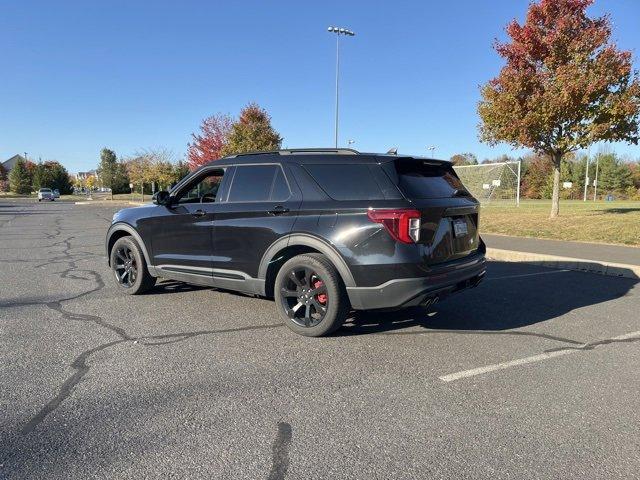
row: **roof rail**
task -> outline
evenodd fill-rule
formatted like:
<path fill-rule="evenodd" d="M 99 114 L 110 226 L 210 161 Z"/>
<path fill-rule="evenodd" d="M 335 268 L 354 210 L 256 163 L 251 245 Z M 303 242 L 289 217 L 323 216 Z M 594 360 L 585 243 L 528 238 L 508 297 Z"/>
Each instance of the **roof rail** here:
<path fill-rule="evenodd" d="M 326 153 L 349 155 L 357 155 L 361 153 L 356 150 L 348 148 L 303 148 L 299 149 L 284 149 L 277 152 L 282 155 L 309 154 L 328 154 Z"/>
<path fill-rule="evenodd" d="M 306 154 L 331 154 L 354 155 L 358 155 L 361 153 L 356 150 L 348 148 L 302 148 L 298 149 L 287 149 L 267 151 L 256 151 L 234 154 L 225 156 L 224 158 L 232 158 L 246 156 L 269 154 L 287 155 Z"/>

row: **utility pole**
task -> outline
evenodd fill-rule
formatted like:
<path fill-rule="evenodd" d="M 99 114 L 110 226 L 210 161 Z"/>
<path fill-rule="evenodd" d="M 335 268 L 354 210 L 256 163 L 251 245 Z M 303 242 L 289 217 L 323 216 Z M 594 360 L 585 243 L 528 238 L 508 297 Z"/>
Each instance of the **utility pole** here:
<path fill-rule="evenodd" d="M 522 159 L 518 160 L 517 177 L 516 206 L 519 207 L 520 205 L 520 191 L 521 173 L 521 169 Z"/>
<path fill-rule="evenodd" d="M 353 36 L 355 35 L 355 33 L 347 29 L 340 27 L 336 27 L 330 26 L 327 30 L 331 33 L 336 33 L 336 67 L 335 90 L 335 147 L 338 148 L 338 136 L 339 114 L 339 41 L 340 35 Z"/>
<path fill-rule="evenodd" d="M 586 160 L 585 181 L 584 190 L 583 201 L 585 202 L 587 201 L 587 197 L 589 180 L 588 171 L 589 173 L 589 165 L 590 159 L 589 154 L 588 152 Z"/>
<path fill-rule="evenodd" d="M 596 201 L 597 195 L 598 172 L 599 170 L 599 155 L 597 155 L 596 158 L 596 169 L 594 183 L 594 201 Z"/>

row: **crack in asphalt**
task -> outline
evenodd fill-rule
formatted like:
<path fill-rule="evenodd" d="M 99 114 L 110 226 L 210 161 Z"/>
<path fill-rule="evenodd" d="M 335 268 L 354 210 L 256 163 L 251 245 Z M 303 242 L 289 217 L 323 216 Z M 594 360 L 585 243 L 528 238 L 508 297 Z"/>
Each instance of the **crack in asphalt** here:
<path fill-rule="evenodd" d="M 169 334 L 164 334 L 149 336 L 142 336 L 132 339 L 145 346 L 162 346 L 181 342 L 193 338 L 204 335 L 231 333 L 255 330 L 264 330 L 283 327 L 284 323 L 278 323 L 276 324 L 258 325 L 232 328 L 215 330 L 206 330 Z M 161 342 L 149 342 L 146 340 L 163 340 L 165 339 L 169 339 L 169 341 Z"/>
<path fill-rule="evenodd" d="M 285 422 L 278 422 L 276 436 L 272 446 L 272 465 L 269 473 L 268 480 L 281 480 L 285 478 L 289 465 L 289 450 L 292 439 L 292 428 L 290 424 Z"/>
<path fill-rule="evenodd" d="M 76 237 L 71 236 L 54 243 L 49 247 L 64 246 L 60 255 L 53 257 L 46 263 L 35 267 L 54 264 L 66 264 L 68 268 L 58 272 L 51 272 L 59 277 L 95 283 L 94 287 L 90 289 L 69 297 L 50 301 L 16 302 L 4 302 L 1 306 L 24 306 L 43 305 L 61 315 L 64 319 L 94 324 L 116 335 L 117 339 L 86 350 L 76 357 L 70 366 L 75 371 L 60 387 L 56 395 L 43 406 L 38 413 L 29 420 L 20 430 L 25 436 L 33 431 L 72 394 L 75 388 L 89 372 L 91 367 L 88 361 L 91 356 L 114 346 L 129 342 L 147 347 L 168 345 L 188 340 L 199 336 L 268 329 L 283 327 L 282 323 L 241 327 L 215 330 L 206 330 L 134 337 L 128 334 L 126 330 L 107 321 L 100 316 L 74 312 L 65 308 L 62 304 L 94 293 L 104 288 L 105 284 L 100 274 L 94 270 L 78 268 L 77 262 L 90 258 L 86 256 L 80 257 L 71 253 L 73 247 L 70 241 Z M 59 218 L 56 222 L 59 236 L 61 228 Z M 77 274 L 86 274 L 92 278 L 88 278 Z"/>
<path fill-rule="evenodd" d="M 550 353 L 558 351 L 570 350 L 577 351 L 590 351 L 600 346 L 619 343 L 634 343 L 640 341 L 640 336 L 634 336 L 636 337 L 622 338 L 612 338 L 600 340 L 592 342 L 585 343 L 581 343 L 580 346 L 574 347 L 560 347 L 558 348 L 545 350 L 544 353 Z"/>
<path fill-rule="evenodd" d="M 554 335 L 534 332 L 516 331 L 498 331 L 476 330 L 466 330 L 438 329 L 440 330 L 418 331 L 409 331 L 392 333 L 390 332 L 384 332 L 379 334 L 382 335 L 390 336 L 413 335 L 422 335 L 443 334 L 445 333 L 461 335 L 489 335 L 524 336 L 528 336 L 577 345 L 584 345 L 584 342 Z M 568 349 L 572 347 L 564 347 Z"/>
<path fill-rule="evenodd" d="M 89 371 L 90 367 L 87 363 L 87 359 L 93 354 L 125 341 L 121 339 L 103 344 L 88 350 L 80 354 L 73 362 L 71 366 L 75 371 L 61 386 L 57 394 L 33 417 L 22 427 L 21 432 L 24 435 L 31 433 L 47 416 L 58 408 L 72 393 L 75 387 L 81 382 L 83 378 Z"/>

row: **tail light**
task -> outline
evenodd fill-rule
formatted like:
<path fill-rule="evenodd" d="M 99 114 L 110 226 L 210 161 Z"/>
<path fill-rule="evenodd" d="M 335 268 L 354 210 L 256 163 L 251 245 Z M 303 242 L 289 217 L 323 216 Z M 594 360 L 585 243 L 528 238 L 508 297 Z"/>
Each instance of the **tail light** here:
<path fill-rule="evenodd" d="M 420 218 L 421 216 L 420 212 L 416 210 L 398 209 L 369 209 L 367 213 L 369 219 L 374 222 L 382 224 L 394 239 L 404 243 L 415 243 L 419 241 L 421 222 Z"/>

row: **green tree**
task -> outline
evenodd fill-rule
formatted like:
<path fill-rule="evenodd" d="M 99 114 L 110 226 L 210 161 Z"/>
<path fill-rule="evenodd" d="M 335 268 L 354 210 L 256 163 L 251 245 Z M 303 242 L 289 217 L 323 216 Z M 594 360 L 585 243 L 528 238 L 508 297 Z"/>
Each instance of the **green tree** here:
<path fill-rule="evenodd" d="M 52 185 L 53 180 L 50 167 L 46 163 L 39 162 L 36 166 L 33 174 L 32 183 L 32 188 L 37 191 L 41 188 L 53 188 Z"/>
<path fill-rule="evenodd" d="M 598 166 L 598 192 L 603 195 L 610 194 L 625 194 L 628 188 L 633 185 L 631 173 L 627 166 L 613 153 L 598 154 L 594 161 Z"/>
<path fill-rule="evenodd" d="M 589 18 L 585 12 L 594 0 L 541 0 L 530 4 L 525 22 L 521 26 L 515 19 L 506 27 L 510 42 L 495 44 L 496 51 L 507 61 L 498 76 L 483 86 L 478 110 L 481 119 L 480 139 L 491 144 L 506 142 L 517 147 L 527 147 L 550 158 L 553 165 L 553 198 L 550 217 L 559 215 L 560 164 L 565 155 L 599 141 L 624 141 L 636 144 L 639 140 L 640 96 L 640 81 L 632 68 L 632 52 L 619 50 L 611 40 L 611 24 L 608 16 Z"/>
<path fill-rule="evenodd" d="M 631 175 L 631 179 L 634 187 L 639 190 L 640 190 L 640 161 L 638 161 L 634 163 L 628 163 L 628 167 L 630 171 Z"/>
<path fill-rule="evenodd" d="M 181 160 L 174 165 L 174 176 L 175 182 L 179 181 L 190 173 L 189 163 L 186 162 L 182 160 Z"/>
<path fill-rule="evenodd" d="M 254 151 L 277 150 L 281 147 L 282 138 L 271 124 L 271 118 L 266 111 L 254 103 L 250 103 L 241 110 L 238 120 L 233 123 L 228 138 L 227 142 L 222 149 L 222 156 L 226 155 L 250 152 Z"/>
<path fill-rule="evenodd" d="M 60 193 L 64 195 L 71 194 L 73 190 L 71 180 L 68 172 L 65 167 L 56 161 L 44 162 L 47 166 L 51 180 L 51 188 L 58 189 Z"/>
<path fill-rule="evenodd" d="M 129 184 L 130 182 L 127 171 L 125 162 L 119 161 L 116 166 L 115 170 L 115 174 L 113 179 L 112 190 L 112 194 L 124 193 L 128 193 L 130 190 Z"/>
<path fill-rule="evenodd" d="M 7 172 L 3 165 L 0 162 L 0 192 L 4 192 L 8 190 L 9 188 L 9 183 L 7 178 L 8 176 Z"/>
<path fill-rule="evenodd" d="M 101 181 L 103 186 L 111 190 L 111 199 L 113 200 L 114 189 L 116 180 L 118 173 L 118 165 L 116 153 L 112 150 L 103 147 L 100 154 L 100 162 L 97 171 L 98 176 Z"/>
<path fill-rule="evenodd" d="M 20 159 L 16 163 L 9 174 L 9 182 L 11 191 L 18 194 L 30 194 L 32 190 L 32 177 L 24 160 Z"/>

